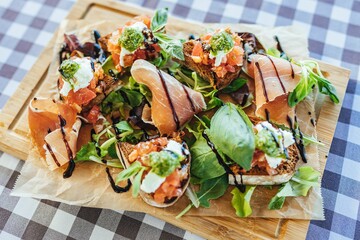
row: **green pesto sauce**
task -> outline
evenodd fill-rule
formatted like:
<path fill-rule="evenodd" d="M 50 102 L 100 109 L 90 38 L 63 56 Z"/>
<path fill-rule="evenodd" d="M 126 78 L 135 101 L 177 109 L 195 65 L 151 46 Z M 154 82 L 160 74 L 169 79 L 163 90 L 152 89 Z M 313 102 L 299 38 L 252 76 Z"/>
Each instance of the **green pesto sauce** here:
<path fill-rule="evenodd" d="M 210 42 L 211 51 L 215 54 L 213 55 L 217 55 L 218 52 L 222 51 L 227 52 L 233 48 L 234 44 L 232 36 L 228 33 L 224 31 L 221 31 L 221 32 L 214 34 L 211 39 Z"/>
<path fill-rule="evenodd" d="M 149 157 L 150 165 L 152 169 L 152 172 L 162 177 L 165 177 L 171 174 L 176 168 L 180 166 L 180 162 L 183 158 L 183 157 L 173 152 L 167 151 L 161 151 L 159 152 L 153 152 L 148 155 Z"/>
<path fill-rule="evenodd" d="M 278 157 L 283 155 L 283 154 L 282 150 L 277 147 L 277 143 L 276 143 L 274 138 L 271 133 L 271 132 L 265 129 L 263 129 L 255 135 L 255 142 L 256 148 L 264 152 L 268 155 L 272 157 Z"/>
<path fill-rule="evenodd" d="M 67 81 L 73 78 L 74 78 L 75 73 L 77 72 L 80 67 L 80 65 L 76 62 L 70 59 L 66 59 L 68 60 L 63 61 L 59 68 L 59 72 L 60 72 L 64 79 L 64 80 L 68 80 Z"/>
<path fill-rule="evenodd" d="M 124 48 L 131 52 L 135 51 L 144 41 L 144 37 L 141 31 L 137 29 L 128 27 L 126 28 L 125 28 L 122 34 L 119 39 L 119 45 Z"/>

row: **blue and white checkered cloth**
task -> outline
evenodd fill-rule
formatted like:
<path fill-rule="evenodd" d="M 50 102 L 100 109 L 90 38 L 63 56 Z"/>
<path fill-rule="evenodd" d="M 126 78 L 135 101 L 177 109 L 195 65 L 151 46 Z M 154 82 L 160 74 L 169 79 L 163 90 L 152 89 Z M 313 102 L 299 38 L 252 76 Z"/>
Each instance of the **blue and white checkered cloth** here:
<path fill-rule="evenodd" d="M 326 221 L 312 221 L 308 230 L 307 239 L 360 239 L 360 211 L 359 207 L 360 187 L 360 82 L 360 1 L 342 0 L 215 0 L 211 1 L 193 0 L 167 0 L 159 1 L 133 0 L 128 2 L 154 9 L 168 6 L 173 15 L 201 22 L 244 23 L 254 23 L 268 26 L 293 25 L 301 26 L 308 32 L 310 56 L 315 58 L 351 69 L 351 78 L 348 85 L 334 139 L 331 147 L 322 181 L 322 192 L 324 199 Z M 200 239 L 195 235 L 143 213 L 124 212 L 71 206 L 62 203 L 26 198 L 9 197 L 9 194 L 21 169 L 23 163 L 14 157 L 0 152 L 0 239 L 90 239 L 109 239 L 113 238 L 146 239 Z M 0 109 L 3 107 L 50 39 L 58 25 L 67 14 L 74 2 L 66 0 L 0 0 Z"/>

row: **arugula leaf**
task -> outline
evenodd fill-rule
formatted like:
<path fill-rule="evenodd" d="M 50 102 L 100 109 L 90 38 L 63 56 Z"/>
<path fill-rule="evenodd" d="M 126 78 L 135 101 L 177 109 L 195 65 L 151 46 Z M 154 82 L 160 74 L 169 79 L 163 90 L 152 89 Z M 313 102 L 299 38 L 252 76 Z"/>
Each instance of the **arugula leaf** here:
<path fill-rule="evenodd" d="M 305 167 L 300 167 L 294 175 L 290 180 L 290 181 L 282 185 L 278 192 L 271 200 L 267 208 L 271 210 L 277 209 L 281 209 L 284 203 L 286 197 L 306 196 L 308 192 L 311 187 L 320 186 L 318 181 L 320 173 L 316 171 L 311 167 L 307 166 L 303 166 Z"/>
<path fill-rule="evenodd" d="M 329 96 L 331 100 L 335 103 L 339 103 L 339 99 L 337 95 L 336 90 L 332 83 L 325 78 L 322 74 L 318 63 L 312 60 L 304 60 L 297 63 L 302 69 L 302 74 L 301 78 L 299 82 L 295 88 L 290 94 L 288 100 L 289 106 L 294 107 L 297 103 L 301 101 L 308 95 L 309 95 L 312 90 L 317 83 L 320 93 L 321 93 Z M 314 71 L 315 68 L 316 74 Z"/>
<path fill-rule="evenodd" d="M 277 49 L 273 47 L 268 49 L 267 48 L 266 53 L 267 55 L 272 56 L 277 58 L 281 58 L 281 52 Z"/>
<path fill-rule="evenodd" d="M 103 162 L 101 156 L 99 156 L 96 148 L 96 144 L 94 142 L 90 142 L 87 144 L 82 146 L 80 150 L 77 153 L 75 157 L 75 161 L 76 163 L 79 162 L 92 161 L 97 163 L 102 164 L 113 167 L 119 168 L 123 168 L 123 167 L 120 162 L 117 158 L 117 156 L 113 157 L 115 158 L 111 160 L 106 160 L 106 162 Z"/>
<path fill-rule="evenodd" d="M 122 171 L 117 175 L 115 183 L 117 184 L 122 181 L 126 180 L 140 172 L 144 167 L 142 166 L 140 162 L 136 161 L 130 165 L 127 169 L 125 169 Z"/>
<path fill-rule="evenodd" d="M 124 100 L 122 96 L 119 92 L 115 91 L 113 91 L 104 99 L 100 106 L 101 112 L 105 114 L 109 114 L 111 111 L 115 110 L 119 110 L 124 107 Z"/>
<path fill-rule="evenodd" d="M 157 10 L 154 15 L 151 21 L 151 25 L 150 27 L 153 32 L 163 31 L 166 25 L 168 17 L 168 8 L 163 8 L 158 10 Z"/>
<path fill-rule="evenodd" d="M 200 206 L 207 208 L 211 207 L 210 206 L 210 200 L 219 198 L 219 197 L 223 196 L 228 186 L 228 176 L 229 175 L 225 174 L 216 178 L 210 179 L 205 181 L 201 183 L 200 189 L 197 193 L 198 198 L 199 200 Z"/>
<path fill-rule="evenodd" d="M 215 145 L 218 150 L 226 155 L 246 170 L 250 169 L 254 151 L 255 149 L 255 139 L 252 127 L 250 127 L 251 122 L 242 110 L 231 103 L 227 103 L 219 109 L 212 118 L 210 127 L 208 134 L 211 140 Z"/>
<path fill-rule="evenodd" d="M 219 107 L 223 105 L 223 101 L 214 95 L 219 91 L 215 89 L 213 90 L 209 93 L 208 94 L 204 94 L 204 96 L 209 98 L 211 99 L 207 102 L 207 106 L 206 111 L 207 111 L 214 108 Z"/>
<path fill-rule="evenodd" d="M 158 32 L 153 32 L 154 36 L 158 39 L 160 47 L 168 54 L 171 56 L 183 61 L 185 60 L 183 52 L 183 46 L 181 41 L 176 39 L 174 39 L 164 33 Z"/>
<path fill-rule="evenodd" d="M 160 68 L 164 67 L 170 58 L 170 55 L 165 52 L 165 51 L 161 49 L 160 54 L 160 56 L 156 58 L 152 61 L 150 62 L 153 64 L 157 67 Z"/>
<path fill-rule="evenodd" d="M 231 93 L 236 91 L 246 84 L 247 80 L 248 79 L 242 78 L 238 78 L 234 80 L 228 85 L 228 86 L 221 90 L 219 91 L 222 93 Z"/>
<path fill-rule="evenodd" d="M 132 182 L 132 195 L 133 197 L 137 197 L 139 193 L 140 189 L 142 176 L 144 171 L 145 171 L 145 168 L 142 168 L 136 175 L 133 181 Z"/>
<path fill-rule="evenodd" d="M 122 88 L 118 91 L 122 91 L 126 96 L 130 106 L 132 107 L 136 107 L 140 105 L 141 104 L 143 99 L 143 95 L 139 92 L 137 91 L 124 88 Z"/>
<path fill-rule="evenodd" d="M 246 217 L 251 215 L 252 214 L 252 210 L 250 204 L 250 200 L 253 193 L 256 187 L 257 186 L 246 186 L 246 189 L 244 193 L 240 192 L 238 188 L 236 186 L 231 192 L 233 196 L 233 197 L 231 202 L 236 211 L 236 215 L 240 217 Z"/>
<path fill-rule="evenodd" d="M 120 141 L 124 142 L 137 143 L 141 138 L 143 134 L 143 131 L 138 129 L 133 129 L 131 125 L 126 121 L 120 121 L 119 123 L 115 124 L 115 126 L 120 134 L 119 135 Z"/>

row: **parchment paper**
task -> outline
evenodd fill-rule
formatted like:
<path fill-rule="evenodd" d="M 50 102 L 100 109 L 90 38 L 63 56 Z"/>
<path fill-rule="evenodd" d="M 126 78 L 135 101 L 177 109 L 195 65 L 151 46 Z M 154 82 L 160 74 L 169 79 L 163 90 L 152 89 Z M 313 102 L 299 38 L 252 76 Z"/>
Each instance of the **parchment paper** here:
<path fill-rule="evenodd" d="M 30 197 L 53 200 L 73 205 L 143 212 L 149 213 L 155 216 L 166 215 L 178 215 L 190 202 L 184 195 L 176 204 L 166 209 L 159 209 L 146 204 L 139 198 L 133 198 L 130 192 L 119 194 L 115 193 L 111 188 L 105 172 L 105 166 L 90 162 L 77 164 L 72 177 L 68 179 L 63 179 L 62 175 L 64 168 L 56 170 L 52 172 L 42 163 L 36 150 L 31 147 L 29 156 L 25 163 L 12 193 L 15 196 Z M 288 198 L 280 211 L 271 211 L 267 209 L 268 202 L 277 193 L 277 186 L 271 190 L 264 187 L 258 186 L 255 191 L 251 200 L 251 204 L 253 211 L 251 217 L 286 218 L 301 219 L 324 219 L 320 188 L 313 188 L 306 197 Z M 244 24 L 221 24 L 221 26 L 231 26 L 234 31 L 251 32 L 255 34 L 266 48 L 274 45 L 273 35 L 277 35 L 281 42 L 282 46 L 289 56 L 296 58 L 304 58 L 308 57 L 307 42 L 307 37 L 298 27 L 280 27 L 271 29 L 259 26 Z M 83 42 L 90 40 L 92 30 L 97 29 L 104 35 L 111 32 L 123 23 L 105 21 L 90 25 L 85 21 L 64 21 L 60 28 L 54 51 L 54 60 L 50 68 L 47 78 L 47 83 L 51 90 L 40 94 L 44 97 L 57 97 L 55 93 L 57 77 L 56 72 L 58 65 L 58 52 L 63 41 L 63 33 L 75 32 Z M 221 216 L 236 217 L 235 211 L 231 205 L 231 191 L 234 186 L 230 186 L 227 192 L 221 199 L 212 200 L 210 209 L 201 208 L 197 209 L 193 208 L 187 215 L 196 216 Z M 307 135 L 316 135 L 315 127 L 310 124 L 309 110 L 315 116 L 313 104 L 314 96 L 299 104 L 297 111 L 301 129 Z M 186 26 L 174 23 L 167 27 L 169 34 L 185 37 L 192 33 L 196 34 L 204 31 L 207 27 L 217 28 L 219 24 L 198 25 L 192 23 Z M 306 148 L 308 164 L 318 170 L 319 164 L 318 151 L 316 145 L 312 145 Z M 114 178 L 119 170 L 111 169 Z M 299 161 L 298 167 L 304 164 Z"/>

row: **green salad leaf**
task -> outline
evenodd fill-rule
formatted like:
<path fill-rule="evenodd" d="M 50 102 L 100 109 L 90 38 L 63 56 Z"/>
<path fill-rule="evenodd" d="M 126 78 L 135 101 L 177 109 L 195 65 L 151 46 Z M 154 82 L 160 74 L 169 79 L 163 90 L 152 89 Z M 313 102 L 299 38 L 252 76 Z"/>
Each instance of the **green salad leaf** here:
<path fill-rule="evenodd" d="M 234 80 L 228 85 L 228 86 L 221 90 L 219 91 L 222 93 L 230 93 L 234 92 L 238 90 L 246 84 L 247 80 L 248 79 L 242 78 L 238 78 Z"/>
<path fill-rule="evenodd" d="M 320 173 L 315 170 L 309 166 L 304 166 L 299 168 L 290 181 L 282 185 L 278 192 L 271 200 L 268 206 L 269 210 L 281 209 L 285 201 L 285 197 L 289 197 L 306 196 L 311 187 L 319 187 L 319 179 Z"/>
<path fill-rule="evenodd" d="M 295 88 L 290 94 L 288 100 L 289 106 L 294 107 L 298 103 L 304 99 L 308 95 L 309 95 L 313 88 L 317 85 L 319 89 L 320 93 L 324 94 L 329 96 L 331 100 L 335 103 L 339 103 L 339 99 L 337 95 L 336 90 L 332 83 L 325 78 L 321 72 L 319 65 L 316 61 L 310 60 L 304 60 L 297 63 L 302 69 L 302 74 L 301 78 L 299 82 Z"/>
<path fill-rule="evenodd" d="M 177 39 L 175 39 L 164 33 L 160 32 L 153 32 L 154 36 L 158 39 L 160 47 L 162 48 L 162 50 L 172 57 L 174 57 L 178 59 L 183 61 L 185 60 L 183 52 L 183 45 L 181 41 Z"/>
<path fill-rule="evenodd" d="M 140 172 L 145 167 L 141 165 L 141 163 L 137 161 L 136 161 L 130 165 L 127 169 L 125 169 L 118 174 L 116 178 L 115 183 L 117 184 L 122 181 L 126 180 L 133 176 L 134 176 Z"/>
<path fill-rule="evenodd" d="M 147 169 L 145 168 L 141 168 L 140 170 L 135 176 L 132 182 L 132 195 L 133 197 L 137 197 L 139 193 L 141 184 L 142 177 L 144 172 Z"/>
<path fill-rule="evenodd" d="M 153 32 L 163 31 L 167 23 L 168 15 L 168 8 L 163 8 L 156 11 L 154 15 L 151 20 L 151 25 L 150 27 Z"/>
<path fill-rule="evenodd" d="M 250 200 L 253 193 L 256 187 L 257 186 L 246 186 L 245 192 L 243 194 L 236 186 L 231 192 L 233 196 L 231 201 L 232 205 L 236 211 L 236 215 L 240 217 L 246 217 L 251 215 L 252 214 L 252 210 L 250 204 Z"/>
<path fill-rule="evenodd" d="M 253 154 L 255 149 L 255 140 L 254 133 L 251 126 L 251 122 L 243 111 L 232 103 L 228 103 L 219 108 L 211 120 L 210 128 L 207 132 L 211 140 L 215 145 L 218 151 L 220 151 L 238 164 L 246 170 L 251 169 L 251 162 L 253 158 Z"/>
<path fill-rule="evenodd" d="M 138 143 L 142 137 L 143 133 L 143 131 L 138 129 L 133 129 L 131 125 L 126 121 L 120 121 L 119 123 L 115 124 L 115 126 L 120 134 L 117 136 L 120 140 L 121 142 Z"/>

